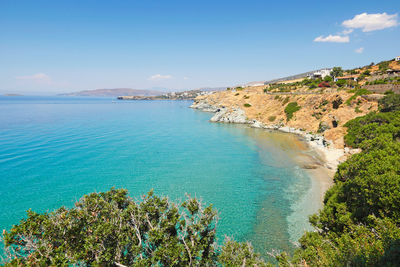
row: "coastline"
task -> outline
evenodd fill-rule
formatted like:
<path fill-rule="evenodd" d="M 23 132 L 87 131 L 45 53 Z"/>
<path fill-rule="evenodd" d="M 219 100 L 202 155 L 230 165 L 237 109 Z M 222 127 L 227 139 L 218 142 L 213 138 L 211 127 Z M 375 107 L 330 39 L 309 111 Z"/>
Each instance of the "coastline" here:
<path fill-rule="evenodd" d="M 272 126 L 266 125 L 256 120 L 248 120 L 245 116 L 244 111 L 239 108 L 229 110 L 229 109 L 210 104 L 206 102 L 201 101 L 192 103 L 191 108 L 206 112 L 214 113 L 209 122 L 219 122 L 241 124 L 249 125 L 249 127 L 263 129 L 269 131 L 277 131 L 296 135 L 300 141 L 305 145 L 305 148 L 299 148 L 298 154 L 294 157 L 294 161 L 312 178 L 312 184 L 309 198 L 314 199 L 318 199 L 318 210 L 322 205 L 325 193 L 333 185 L 333 178 L 339 164 L 346 160 L 347 156 L 357 152 L 346 148 L 342 149 L 333 147 L 330 142 L 320 135 L 308 133 L 299 129 L 292 128 L 284 125 L 274 125 Z"/>

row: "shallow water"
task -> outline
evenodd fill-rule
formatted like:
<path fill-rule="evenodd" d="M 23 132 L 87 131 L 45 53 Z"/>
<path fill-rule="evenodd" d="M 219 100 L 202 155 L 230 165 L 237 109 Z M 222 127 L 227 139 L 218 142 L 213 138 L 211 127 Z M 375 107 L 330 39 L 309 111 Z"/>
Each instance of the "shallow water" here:
<path fill-rule="evenodd" d="M 240 241 L 249 240 L 263 255 L 272 250 L 291 250 L 295 242 L 308 227 L 307 216 L 318 208 L 310 197 L 311 179 L 292 159 L 294 154 L 303 149 L 295 136 L 286 134 L 268 132 L 239 125 L 208 123 L 211 114 L 189 109 L 190 101 L 113 101 L 109 99 L 46 97 L 0 97 L 0 229 L 8 229 L 26 215 L 24 211 L 30 208 L 39 212 L 53 210 L 62 205 L 70 206 L 84 194 L 95 191 L 108 190 L 111 186 L 127 188 L 132 197 L 137 197 L 153 188 L 157 194 L 166 195 L 175 200 L 183 199 L 185 193 L 200 197 L 207 203 L 212 203 L 219 212 L 219 236 L 229 235 Z"/>

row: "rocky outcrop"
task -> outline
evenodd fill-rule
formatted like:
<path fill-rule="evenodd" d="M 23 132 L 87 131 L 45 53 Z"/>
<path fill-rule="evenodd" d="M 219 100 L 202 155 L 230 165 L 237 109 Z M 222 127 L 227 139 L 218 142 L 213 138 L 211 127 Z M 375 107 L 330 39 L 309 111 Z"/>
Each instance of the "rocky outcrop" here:
<path fill-rule="evenodd" d="M 223 108 L 217 109 L 216 113 L 210 120 L 211 122 L 215 122 L 236 123 L 242 123 L 240 124 L 248 123 L 245 113 L 242 109 L 238 108 L 234 108 L 230 109 L 225 107 Z"/>
<path fill-rule="evenodd" d="M 214 113 L 218 111 L 219 109 L 219 107 L 215 105 L 210 104 L 207 99 L 201 98 L 200 99 L 196 99 L 192 105 L 191 104 L 190 108 L 196 109 L 207 112 L 212 112 Z"/>
<path fill-rule="evenodd" d="M 309 144 L 311 148 L 316 150 L 326 159 L 325 166 L 333 170 L 351 154 L 357 152 L 348 148 L 344 149 L 344 142 L 343 137 L 346 133 L 345 122 L 356 117 L 377 109 L 377 105 L 376 101 L 371 101 L 362 97 L 358 97 L 345 104 L 345 101 L 349 99 L 353 94 L 345 92 L 331 92 L 322 94 L 286 95 L 267 95 L 263 91 L 251 90 L 247 90 L 238 92 L 226 91 L 204 96 L 197 97 L 191 107 L 200 110 L 215 113 L 209 121 L 213 122 L 236 123 L 246 124 L 251 127 L 272 130 L 277 130 L 298 135 L 302 138 Z M 291 120 L 288 121 L 284 110 L 288 102 L 297 102 L 301 109 L 295 113 Z"/>

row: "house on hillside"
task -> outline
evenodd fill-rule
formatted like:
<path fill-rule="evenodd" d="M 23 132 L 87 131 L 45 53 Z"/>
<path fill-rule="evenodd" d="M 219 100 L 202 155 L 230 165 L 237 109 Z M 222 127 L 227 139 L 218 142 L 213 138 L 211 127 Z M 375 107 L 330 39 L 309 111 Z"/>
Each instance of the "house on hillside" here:
<path fill-rule="evenodd" d="M 387 69 L 386 72 L 389 77 L 396 77 L 400 75 L 400 69 Z"/>
<path fill-rule="evenodd" d="M 266 81 L 258 81 L 254 82 L 250 82 L 245 85 L 245 87 L 250 87 L 263 86 L 265 82 Z"/>
<path fill-rule="evenodd" d="M 395 59 L 395 61 L 400 61 L 400 56 L 397 56 Z"/>
<path fill-rule="evenodd" d="M 356 81 L 358 80 L 358 76 L 360 75 L 345 75 L 347 76 L 335 77 L 334 81 L 337 82 L 339 80 L 345 80 Z"/>
<path fill-rule="evenodd" d="M 328 68 L 324 69 L 318 70 L 314 72 L 307 75 L 307 78 L 312 79 L 316 79 L 320 78 L 322 79 L 326 77 L 327 76 L 329 76 L 332 70 L 333 69 Z"/>

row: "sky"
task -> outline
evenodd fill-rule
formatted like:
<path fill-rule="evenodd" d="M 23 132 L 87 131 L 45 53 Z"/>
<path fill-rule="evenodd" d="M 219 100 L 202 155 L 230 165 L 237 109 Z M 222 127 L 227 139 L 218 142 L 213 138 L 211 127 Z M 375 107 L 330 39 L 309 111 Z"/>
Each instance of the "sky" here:
<path fill-rule="evenodd" d="M 171 91 L 207 87 L 231 86 L 248 82 L 268 80 L 326 67 L 341 66 L 345 68 L 352 68 L 400 56 L 400 0 L 324 1 L 216 1 L 179 1 L 73 0 L 46 1 L 38 0 L 0 0 L 0 93 L 51 94 L 101 88 L 167 89 Z"/>

